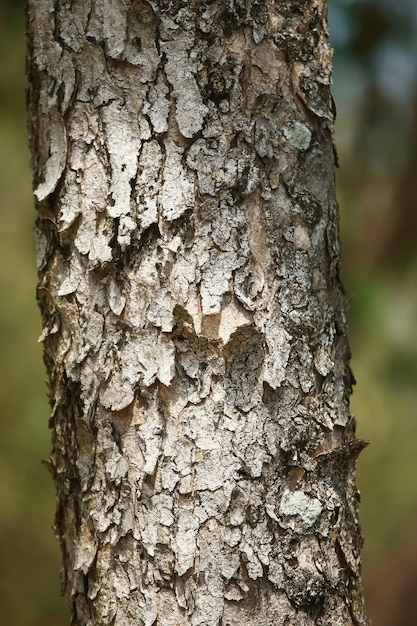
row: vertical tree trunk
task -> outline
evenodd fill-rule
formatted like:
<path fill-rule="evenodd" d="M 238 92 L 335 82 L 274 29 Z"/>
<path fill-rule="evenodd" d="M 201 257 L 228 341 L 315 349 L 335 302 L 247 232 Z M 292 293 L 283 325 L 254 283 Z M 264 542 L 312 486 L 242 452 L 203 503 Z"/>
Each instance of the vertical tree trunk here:
<path fill-rule="evenodd" d="M 365 625 L 360 577 L 360 544 L 354 471 L 360 443 L 355 440 L 348 404 L 351 386 L 343 293 L 339 281 L 339 242 L 334 184 L 333 115 L 329 86 L 331 66 L 325 1 L 216 0 L 209 2 L 173 0 L 27 0 L 29 123 L 38 214 L 37 226 L 39 289 L 46 362 L 49 374 L 58 507 L 55 527 L 63 551 L 63 584 L 70 589 L 74 625 L 202 626 Z"/>

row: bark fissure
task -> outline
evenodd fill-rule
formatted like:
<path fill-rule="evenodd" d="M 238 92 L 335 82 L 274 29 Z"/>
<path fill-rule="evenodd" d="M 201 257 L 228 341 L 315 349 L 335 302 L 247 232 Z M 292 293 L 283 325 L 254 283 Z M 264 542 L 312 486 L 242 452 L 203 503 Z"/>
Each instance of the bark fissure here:
<path fill-rule="evenodd" d="M 340 251 L 334 190 L 333 113 L 330 91 L 330 51 L 323 0 L 273 2 L 269 0 L 194 2 L 104 0 L 100 1 L 28 0 L 29 123 L 37 204 L 39 290 L 46 361 L 50 379 L 56 486 L 58 495 L 56 530 L 63 552 L 63 581 L 69 587 L 74 624 L 233 626 L 261 624 L 334 625 L 365 624 L 360 579 L 360 538 L 354 471 L 361 444 L 356 441 L 349 411 L 351 384 L 343 291 L 339 279 Z"/>

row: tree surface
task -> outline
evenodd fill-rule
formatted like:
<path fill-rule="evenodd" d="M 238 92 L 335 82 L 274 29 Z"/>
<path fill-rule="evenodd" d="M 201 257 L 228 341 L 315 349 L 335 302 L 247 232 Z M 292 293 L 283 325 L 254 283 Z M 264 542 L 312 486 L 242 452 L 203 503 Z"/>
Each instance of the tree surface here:
<path fill-rule="evenodd" d="M 356 441 L 348 404 L 351 386 L 344 297 L 339 278 L 340 251 L 334 183 L 333 108 L 330 92 L 331 58 L 324 0 L 215 0 L 208 2 L 173 0 L 27 0 L 28 116 L 37 209 L 38 297 L 42 313 L 44 352 L 49 378 L 54 459 L 52 465 L 58 500 L 55 528 L 63 553 L 62 584 L 69 589 L 73 625 L 201 626 L 366 625 L 362 599 L 355 463 L 363 443 Z"/>

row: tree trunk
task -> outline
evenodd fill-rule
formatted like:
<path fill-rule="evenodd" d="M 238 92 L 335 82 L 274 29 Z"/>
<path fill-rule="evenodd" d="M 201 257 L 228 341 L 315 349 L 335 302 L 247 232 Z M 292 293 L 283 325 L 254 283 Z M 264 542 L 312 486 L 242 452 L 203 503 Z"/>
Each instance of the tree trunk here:
<path fill-rule="evenodd" d="M 348 404 L 352 381 L 346 335 L 345 300 L 339 281 L 338 215 L 334 187 L 333 112 L 329 87 L 331 66 L 325 1 L 216 0 L 209 2 L 173 0 L 27 0 L 29 127 L 38 212 L 37 231 L 40 305 L 52 411 L 54 473 L 58 497 L 56 531 L 63 553 L 63 586 L 70 589 L 74 625 L 157 626 L 365 625 L 360 576 L 360 537 L 354 471 L 359 449 Z"/>

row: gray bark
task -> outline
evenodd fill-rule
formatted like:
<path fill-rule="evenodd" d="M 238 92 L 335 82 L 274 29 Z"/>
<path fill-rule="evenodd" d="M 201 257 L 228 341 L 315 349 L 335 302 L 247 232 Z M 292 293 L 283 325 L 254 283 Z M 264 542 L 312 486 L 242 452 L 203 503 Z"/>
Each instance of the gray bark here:
<path fill-rule="evenodd" d="M 360 576 L 360 536 L 354 473 L 360 447 L 348 408 L 352 382 L 346 333 L 345 300 L 339 279 L 340 250 L 334 184 L 333 113 L 330 91 L 331 58 L 324 0 L 215 0 L 211 2 L 100 0 L 28 0 L 28 115 L 38 216 L 37 229 L 40 304 L 51 399 L 55 479 L 58 498 L 56 529 L 63 553 L 63 586 L 69 588 L 74 625 L 161 626 L 365 625 Z"/>

